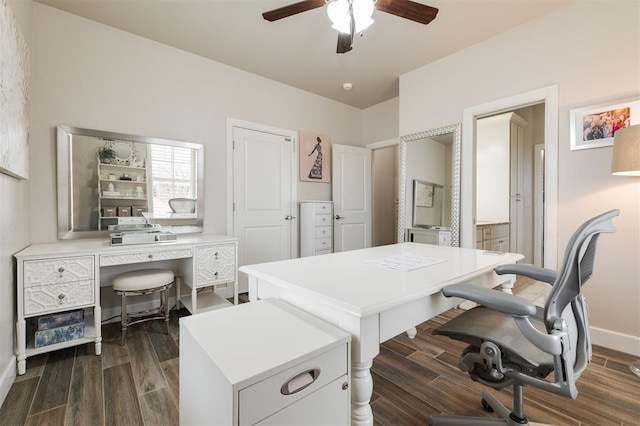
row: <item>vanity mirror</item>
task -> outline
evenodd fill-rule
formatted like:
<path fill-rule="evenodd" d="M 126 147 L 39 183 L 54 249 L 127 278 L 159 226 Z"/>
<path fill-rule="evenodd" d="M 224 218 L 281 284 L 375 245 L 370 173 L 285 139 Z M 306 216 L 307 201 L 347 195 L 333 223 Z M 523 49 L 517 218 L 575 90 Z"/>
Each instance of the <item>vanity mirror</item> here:
<path fill-rule="evenodd" d="M 163 229 L 176 233 L 187 233 L 202 232 L 204 211 L 203 157 L 203 146 L 199 144 L 64 126 L 57 126 L 57 177 L 58 239 L 94 238 L 109 236 L 109 225 L 126 225 L 144 222 L 160 224 Z M 196 200 L 195 213 L 173 213 L 168 201 L 174 198 L 188 198 Z"/>
<path fill-rule="evenodd" d="M 405 242 L 408 225 L 424 228 L 438 226 L 450 229 L 451 233 L 451 246 L 460 246 L 460 170 L 461 124 L 446 126 L 400 137 L 400 183 L 398 214 L 398 242 Z M 429 210 L 423 207 L 430 204 L 428 194 L 435 197 L 437 192 L 442 199 L 441 220 L 440 226 L 433 223 L 434 218 L 426 219 L 426 223 L 421 223 L 422 210 Z M 437 202 L 437 198 L 432 198 L 431 203 Z M 434 189 L 432 194 L 430 188 Z"/>

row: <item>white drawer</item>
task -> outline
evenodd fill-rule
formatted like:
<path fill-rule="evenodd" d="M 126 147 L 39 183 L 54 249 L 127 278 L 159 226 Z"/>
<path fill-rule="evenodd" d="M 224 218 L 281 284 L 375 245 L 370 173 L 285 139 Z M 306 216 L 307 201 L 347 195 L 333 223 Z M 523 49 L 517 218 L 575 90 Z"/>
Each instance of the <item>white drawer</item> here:
<path fill-rule="evenodd" d="M 315 251 L 315 255 L 331 254 L 332 253 L 332 249 L 327 249 L 325 250 L 317 250 Z"/>
<path fill-rule="evenodd" d="M 321 238 L 315 240 L 315 248 L 316 250 L 320 250 L 331 249 L 332 247 L 332 243 L 331 238 Z"/>
<path fill-rule="evenodd" d="M 31 316 L 37 314 L 66 310 L 71 308 L 90 305 L 94 303 L 94 292 L 95 284 L 94 280 L 84 280 L 68 283 L 61 283 L 33 286 L 24 289 L 24 312 L 25 316 Z"/>
<path fill-rule="evenodd" d="M 486 226 L 488 227 L 482 227 L 483 235 L 483 240 L 487 240 L 491 239 L 491 236 L 492 232 L 491 227 Z"/>
<path fill-rule="evenodd" d="M 151 250 L 139 251 L 133 251 L 125 253 L 111 254 L 104 254 L 100 255 L 100 266 L 108 266 L 126 264 L 130 264 L 146 262 L 176 259 L 192 257 L 192 248 L 184 248 L 182 249 Z"/>
<path fill-rule="evenodd" d="M 315 217 L 315 225 L 318 226 L 330 226 L 331 224 L 331 214 L 317 214 Z"/>
<path fill-rule="evenodd" d="M 509 225 L 506 224 L 504 225 L 493 226 L 491 229 L 491 237 L 492 239 L 499 238 L 503 238 L 508 236 L 509 234 Z"/>
<path fill-rule="evenodd" d="M 330 214 L 331 212 L 331 203 L 315 203 L 315 213 L 321 213 L 319 214 L 325 213 Z"/>
<path fill-rule="evenodd" d="M 196 248 L 197 279 L 196 286 L 200 286 L 209 285 L 216 282 L 234 281 L 236 276 L 236 257 L 235 244 L 218 244 L 220 245 L 200 246 Z"/>
<path fill-rule="evenodd" d="M 330 238 L 332 235 L 331 230 L 331 226 L 319 226 L 315 228 L 315 237 L 318 238 Z"/>
<path fill-rule="evenodd" d="M 56 258 L 50 259 L 25 261 L 23 265 L 24 287 L 72 282 L 94 278 L 94 256 L 78 256 L 76 257 Z"/>
<path fill-rule="evenodd" d="M 309 360 L 296 365 L 248 387 L 240 390 L 238 399 L 239 417 L 239 424 L 253 424 L 281 409 L 309 395 L 339 377 L 348 373 L 347 362 L 347 345 L 345 344 L 323 353 Z M 295 383 L 295 377 L 301 377 L 300 384 L 313 380 L 310 384 L 296 392 L 297 386 L 293 386 L 292 393 L 287 395 L 282 393 L 288 383 Z M 312 379 L 311 371 L 315 371 L 315 380 Z"/>

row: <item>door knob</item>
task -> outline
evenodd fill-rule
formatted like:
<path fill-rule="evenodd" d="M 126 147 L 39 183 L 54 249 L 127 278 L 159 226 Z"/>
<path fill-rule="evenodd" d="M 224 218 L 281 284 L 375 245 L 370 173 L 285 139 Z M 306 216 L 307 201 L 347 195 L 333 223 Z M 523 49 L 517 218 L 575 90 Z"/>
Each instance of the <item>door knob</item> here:
<path fill-rule="evenodd" d="M 344 217 L 339 215 L 335 215 L 335 219 L 338 220 L 344 219 Z"/>
<path fill-rule="evenodd" d="M 295 216 L 287 215 L 286 217 L 285 215 L 285 220 L 294 220 L 295 218 Z"/>

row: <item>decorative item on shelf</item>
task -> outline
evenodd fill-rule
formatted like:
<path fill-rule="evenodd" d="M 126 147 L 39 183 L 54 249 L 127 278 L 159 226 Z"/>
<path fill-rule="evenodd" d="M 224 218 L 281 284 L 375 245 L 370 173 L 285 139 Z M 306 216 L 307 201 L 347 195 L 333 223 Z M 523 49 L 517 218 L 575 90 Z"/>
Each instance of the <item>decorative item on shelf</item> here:
<path fill-rule="evenodd" d="M 85 326 L 83 309 L 65 312 L 44 316 L 37 318 L 37 326 L 35 334 L 35 342 L 34 346 L 37 348 L 54 344 L 66 342 L 84 337 Z"/>
<path fill-rule="evenodd" d="M 131 215 L 131 207 L 129 206 L 118 206 L 117 209 L 117 216 L 122 217 L 130 217 Z"/>
<path fill-rule="evenodd" d="M 104 146 L 98 150 L 98 156 L 100 160 L 100 162 L 106 164 L 110 164 L 114 161 L 116 157 L 116 153 L 115 150 L 109 147 Z"/>
<path fill-rule="evenodd" d="M 109 180 L 117 180 L 117 176 L 114 174 L 109 174 L 108 176 Z"/>
<path fill-rule="evenodd" d="M 113 192 L 115 191 L 114 186 L 114 184 L 110 182 L 108 185 L 108 190 L 109 192 Z"/>
<path fill-rule="evenodd" d="M 143 198 L 143 191 L 142 186 L 137 186 L 135 192 L 137 198 Z"/>
<path fill-rule="evenodd" d="M 120 178 L 120 180 L 127 181 L 132 181 L 132 179 L 128 173 L 124 173 Z"/>

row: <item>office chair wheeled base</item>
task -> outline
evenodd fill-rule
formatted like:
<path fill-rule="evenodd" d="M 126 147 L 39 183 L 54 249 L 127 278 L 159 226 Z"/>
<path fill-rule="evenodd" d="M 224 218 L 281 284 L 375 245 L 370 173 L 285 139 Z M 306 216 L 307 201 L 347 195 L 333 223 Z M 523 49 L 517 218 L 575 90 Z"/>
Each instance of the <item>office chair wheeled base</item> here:
<path fill-rule="evenodd" d="M 494 412 L 500 417 L 496 419 L 481 417 L 456 416 L 440 415 L 431 416 L 430 421 L 431 426 L 511 426 L 545 426 L 545 424 L 528 422 L 525 417 L 524 423 L 516 421 L 511 418 L 511 412 L 500 402 L 488 392 L 482 391 L 482 404 L 485 411 Z"/>

